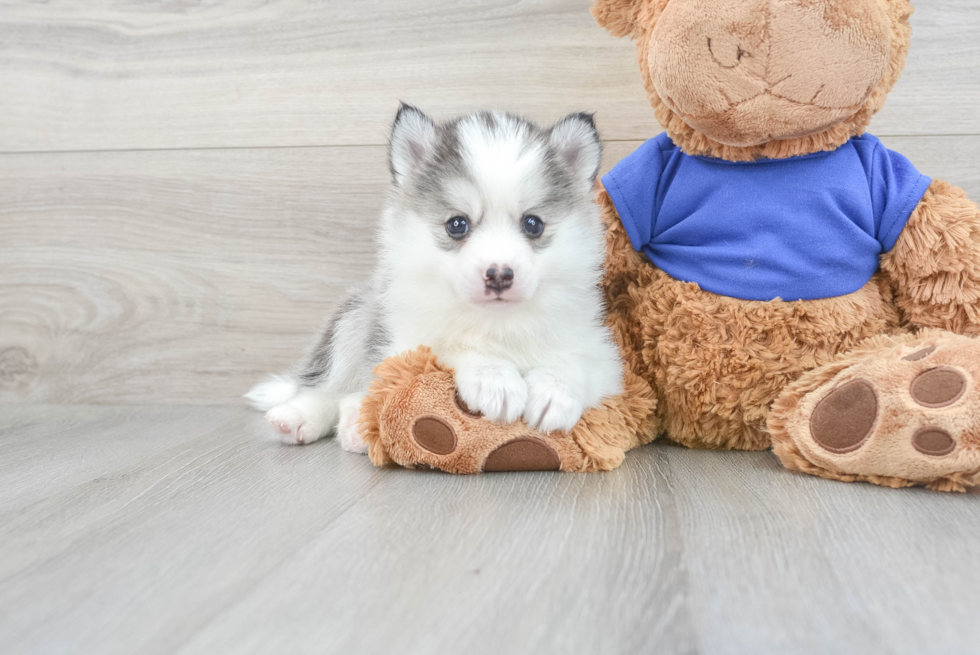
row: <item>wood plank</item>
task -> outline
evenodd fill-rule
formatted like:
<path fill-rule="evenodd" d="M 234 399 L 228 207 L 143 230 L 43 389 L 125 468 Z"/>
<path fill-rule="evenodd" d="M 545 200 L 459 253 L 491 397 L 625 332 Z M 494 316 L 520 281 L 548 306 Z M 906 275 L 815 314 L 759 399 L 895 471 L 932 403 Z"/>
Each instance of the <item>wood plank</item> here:
<path fill-rule="evenodd" d="M 605 137 L 614 140 L 646 139 L 658 131 L 636 68 L 634 45 L 607 34 L 591 20 L 588 0 L 550 0 L 470 2 L 455 0 L 387 0 L 309 3 L 298 0 L 189 2 L 182 0 L 148 3 L 137 0 L 98 0 L 93 2 L 4 0 L 0 14 L 0 152 L 211 147 L 383 144 L 398 99 L 414 102 L 442 117 L 486 107 L 509 109 L 548 121 L 572 110 L 596 111 Z M 976 108 L 980 102 L 980 5 L 973 0 L 929 0 L 913 18 L 915 35 L 907 70 L 873 129 L 880 134 L 980 134 Z"/>
<path fill-rule="evenodd" d="M 980 504 L 976 493 L 965 495 L 938 494 L 920 489 L 899 491 L 863 484 L 842 484 L 784 470 L 772 454 L 702 452 L 671 448 L 665 473 L 676 504 L 684 556 L 682 561 L 689 583 L 688 602 L 703 653 L 779 652 L 808 653 L 906 653 L 973 652 L 980 637 L 980 627 L 971 608 L 975 589 L 980 582 L 980 570 L 973 563 L 980 554 Z"/>
<path fill-rule="evenodd" d="M 62 407 L 0 409 L 0 443 L 31 452 L 4 466 L 4 480 L 40 480 L 49 489 L 40 497 L 32 490 L 30 503 L 0 504 L 0 652 L 167 653 L 297 552 L 385 477 L 366 458 L 350 455 L 331 442 L 308 449 L 282 447 L 264 428 L 258 437 L 259 415 L 240 408 L 81 408 L 79 417 Z M 61 449 L 85 453 L 87 460 L 67 483 L 58 476 Z M 118 444 L 124 431 L 138 448 Z"/>
<path fill-rule="evenodd" d="M 372 232 L 387 180 L 383 147 L 340 147 L 134 153 L 25 154 L 0 156 L 0 244 L 0 400 L 58 403 L 234 403 L 262 375 L 294 364 L 349 285 L 366 278 L 373 258 Z M 892 138 L 885 143 L 906 153 L 924 172 L 956 182 L 980 199 L 980 137 Z M 607 143 L 606 169 L 637 147 L 637 142 Z"/>
<path fill-rule="evenodd" d="M 240 408 L 7 407 L 0 407 L 0 448 L 18 455 L 0 464 L 3 479 L 29 485 L 28 495 L 0 497 L 0 647 L 1 652 L 143 653 L 348 652 L 368 653 L 776 653 L 973 652 L 980 634 L 971 600 L 979 582 L 980 507 L 975 494 L 961 496 L 837 483 L 785 471 L 770 453 L 716 453 L 654 444 L 631 453 L 620 470 L 602 474 L 500 474 L 472 477 L 373 468 L 365 458 L 344 453 L 331 439 L 305 448 L 283 447 L 256 433 L 257 415 Z M 77 456 L 81 465 L 64 480 L 62 462 Z"/>
<path fill-rule="evenodd" d="M 387 178 L 383 148 L 353 148 L 35 155 L 17 155 L 0 163 L 0 240 L 5 246 L 0 262 L 0 394 L 1 398 L 77 403 L 233 402 L 262 376 L 294 362 L 313 339 L 330 310 L 350 285 L 366 278 L 373 258 L 373 232 Z"/>
<path fill-rule="evenodd" d="M 625 469 L 609 475 L 489 475 L 476 478 L 458 478 L 398 470 L 386 472 L 386 484 L 339 519 L 299 553 L 191 639 L 179 652 L 188 655 L 225 649 L 256 652 L 461 653 L 487 654 L 696 652 L 696 638 L 686 602 L 688 592 L 672 495 L 657 470 L 658 450 L 642 452 Z M 292 630 L 248 635 L 242 627 L 264 621 L 274 625 L 295 625 L 295 606 L 321 608 L 319 619 Z"/>
<path fill-rule="evenodd" d="M 238 416 L 235 408 L 185 408 L 181 410 L 135 406 L 96 407 L 92 406 L 8 406 L 0 408 L 0 424 L 4 453 L 0 466 L 0 523 L 12 531 L 12 525 L 2 518 L 11 516 L 53 496 L 67 497 L 80 486 L 93 481 L 110 488 L 114 483 L 113 472 L 121 467 L 133 466 L 135 462 L 157 459 L 165 461 L 172 457 L 172 451 L 190 447 L 197 448 L 196 442 L 216 431 L 227 432 L 229 421 Z M 5 558 L 0 564 L 0 578 L 12 563 Z M 76 517 L 64 516 L 66 523 Z M 38 457 L 39 449 L 45 453 L 43 458 Z"/>

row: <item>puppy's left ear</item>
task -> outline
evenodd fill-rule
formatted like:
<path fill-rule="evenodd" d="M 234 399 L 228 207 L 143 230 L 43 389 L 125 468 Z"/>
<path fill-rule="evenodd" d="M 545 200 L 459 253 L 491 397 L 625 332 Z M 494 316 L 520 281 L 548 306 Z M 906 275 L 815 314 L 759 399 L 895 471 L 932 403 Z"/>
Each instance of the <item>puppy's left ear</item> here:
<path fill-rule="evenodd" d="M 575 179 L 579 180 L 591 187 L 598 173 L 601 161 L 602 147 L 592 114 L 582 113 L 573 113 L 560 120 L 551 130 L 549 141 L 560 161 Z"/>
<path fill-rule="evenodd" d="M 392 127 L 389 149 L 389 166 L 395 183 L 401 185 L 409 177 L 418 171 L 436 146 L 436 128 L 434 122 L 423 112 L 417 108 L 404 102 L 400 105 Z"/>

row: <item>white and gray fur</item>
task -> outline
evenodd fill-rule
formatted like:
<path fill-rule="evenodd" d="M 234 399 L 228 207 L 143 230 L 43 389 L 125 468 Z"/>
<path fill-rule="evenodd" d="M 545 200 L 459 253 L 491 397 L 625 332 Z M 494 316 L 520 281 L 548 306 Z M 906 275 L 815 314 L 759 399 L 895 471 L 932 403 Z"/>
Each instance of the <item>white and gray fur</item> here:
<path fill-rule="evenodd" d="M 392 181 L 378 231 L 379 259 L 370 282 L 347 297 L 305 361 L 294 373 L 257 385 L 247 396 L 289 443 L 310 443 L 335 429 L 345 449 L 363 451 L 356 424 L 359 404 L 371 381 L 373 369 L 384 357 L 425 345 L 455 371 L 458 391 L 464 402 L 491 420 L 508 423 L 522 417 L 530 425 L 546 431 L 570 429 L 585 409 L 620 391 L 622 369 L 618 352 L 603 321 L 604 311 L 599 286 L 604 236 L 592 193 L 602 151 L 591 115 L 573 113 L 546 130 L 514 115 L 485 112 L 438 124 L 416 108 L 402 104 L 393 124 L 389 152 Z M 447 233 L 447 221 L 463 217 L 470 229 L 461 239 Z M 534 236 L 528 228 L 529 216 L 544 222 L 544 232 Z M 492 273 L 503 270 L 510 274 L 505 285 Z"/>

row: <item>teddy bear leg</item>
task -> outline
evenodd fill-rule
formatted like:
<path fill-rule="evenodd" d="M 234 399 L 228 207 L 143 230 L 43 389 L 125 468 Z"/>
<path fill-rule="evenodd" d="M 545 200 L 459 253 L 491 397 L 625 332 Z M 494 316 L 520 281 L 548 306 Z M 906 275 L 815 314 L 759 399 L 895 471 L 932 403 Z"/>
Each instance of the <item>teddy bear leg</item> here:
<path fill-rule="evenodd" d="M 458 474 L 470 474 L 493 471 L 579 470 L 583 463 L 583 452 L 567 433 L 543 433 L 527 428 L 520 420 L 505 426 L 492 422 L 469 409 L 457 394 L 452 371 L 440 365 L 428 348 L 421 349 L 386 359 L 375 371 L 377 378 L 361 404 L 359 430 L 369 446 L 369 454 L 375 465 L 396 464 L 407 468 L 435 469 Z"/>
<path fill-rule="evenodd" d="M 497 471 L 567 470 L 577 468 L 582 457 L 581 451 L 567 435 L 562 433 L 545 434 L 529 429 L 520 421 L 506 425 L 495 423 L 470 410 L 457 395 L 452 373 L 444 371 L 420 375 L 408 385 L 392 394 L 380 414 L 381 437 L 388 453 L 395 462 L 408 468 L 432 468 L 454 473 L 475 473 Z"/>
<path fill-rule="evenodd" d="M 569 432 L 546 433 L 530 429 L 521 420 L 504 426 L 490 421 L 469 409 L 457 394 L 452 371 L 440 365 L 429 349 L 421 349 L 384 360 L 375 371 L 377 378 L 361 405 L 359 425 L 373 462 L 377 465 L 393 463 L 409 468 L 430 468 L 461 474 L 501 471 L 559 470 L 566 471 L 590 471 L 615 469 L 624 459 L 625 451 L 649 439 L 642 436 L 653 434 L 655 396 L 647 384 L 632 374 L 626 373 L 624 393 L 586 411 L 579 423 Z"/>
<path fill-rule="evenodd" d="M 865 481 L 894 488 L 921 485 L 940 491 L 964 491 L 966 487 L 980 484 L 980 340 L 940 330 L 926 330 L 919 333 L 893 337 L 874 337 L 840 360 L 811 371 L 787 387 L 773 405 L 768 422 L 775 452 L 787 468 L 841 481 Z"/>

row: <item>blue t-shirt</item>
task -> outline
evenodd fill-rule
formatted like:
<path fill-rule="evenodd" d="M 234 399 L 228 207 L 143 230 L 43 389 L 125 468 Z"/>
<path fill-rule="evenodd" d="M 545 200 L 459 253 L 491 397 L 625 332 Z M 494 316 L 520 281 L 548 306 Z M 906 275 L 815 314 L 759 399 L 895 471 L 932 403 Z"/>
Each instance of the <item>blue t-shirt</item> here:
<path fill-rule="evenodd" d="M 904 156 L 887 149 L 872 135 L 857 136 L 835 150 L 785 159 L 735 163 L 715 158 L 685 155 L 664 133 L 644 143 L 601 179 L 636 250 L 642 250 L 654 264 L 676 279 L 695 283 L 708 292 L 749 300 L 789 300 L 829 298 L 855 292 L 868 282 L 878 268 L 880 254 L 889 252 L 932 180 L 920 174 Z"/>

